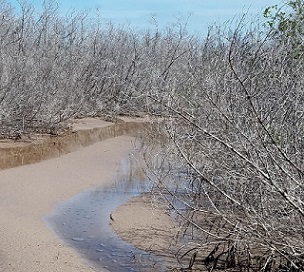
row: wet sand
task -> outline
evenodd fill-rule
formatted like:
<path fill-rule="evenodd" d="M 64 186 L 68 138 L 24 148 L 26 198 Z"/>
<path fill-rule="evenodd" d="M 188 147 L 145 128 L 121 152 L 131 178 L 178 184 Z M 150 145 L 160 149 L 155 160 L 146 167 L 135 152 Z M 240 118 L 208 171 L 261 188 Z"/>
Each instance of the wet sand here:
<path fill-rule="evenodd" d="M 84 189 L 107 184 L 111 181 L 119 169 L 119 161 L 132 150 L 132 137 L 122 136 L 100 142 L 61 157 L 26 166 L 0 171 L 0 246 L 0 271 L 36 272 L 59 271 L 93 271 L 72 249 L 67 247 L 47 226 L 43 219 L 58 202 L 68 199 Z"/>
<path fill-rule="evenodd" d="M 85 189 L 108 184 L 112 182 L 119 170 L 120 160 L 132 151 L 134 138 L 129 136 L 120 136 L 95 143 L 85 148 L 81 148 L 74 152 L 55 158 L 36 163 L 0 171 L 0 271 L 36 272 L 61 271 L 93 271 L 89 264 L 78 256 L 76 252 L 63 243 L 48 227 L 43 218 L 60 202 L 68 199 Z M 88 128 L 83 122 L 77 129 L 87 130 L 97 125 L 90 120 Z M 98 121 L 97 126 L 101 128 L 110 124 Z M 21 144 L 9 142 L 10 147 Z"/>
<path fill-rule="evenodd" d="M 80 257 L 75 250 L 69 247 L 54 233 L 48 227 L 44 219 L 54 208 L 57 204 L 74 196 L 78 193 L 86 189 L 109 184 L 114 180 L 119 171 L 120 161 L 132 151 L 135 138 L 128 136 L 120 136 L 113 138 L 107 139 L 58 157 L 40 162 L 0 171 L 0 271 L 7 272 L 17 271 L 22 272 L 42 272 L 95 271 L 88 262 Z M 134 226 L 142 221 L 135 220 L 134 216 L 143 219 L 147 228 L 151 224 L 150 231 L 154 229 L 155 224 L 160 227 L 170 223 L 165 215 L 158 216 L 156 210 L 152 211 L 145 201 L 138 203 L 130 209 L 124 209 L 112 214 L 115 218 L 115 229 L 117 233 L 123 235 L 127 233 L 123 238 L 138 246 L 136 241 L 130 238 L 138 227 Z M 153 244 L 160 244 L 161 240 L 151 240 L 140 246 L 148 249 Z M 130 208 L 128 204 L 123 206 Z"/>
<path fill-rule="evenodd" d="M 144 195 L 134 197 L 116 209 L 112 214 L 113 220 L 111 223 L 113 229 L 122 239 L 143 250 L 154 253 L 159 256 L 162 256 L 165 261 L 166 261 L 167 271 L 171 271 L 169 267 L 178 267 L 178 263 L 174 255 L 177 249 L 176 244 L 176 238 L 179 232 L 178 226 L 172 221 L 172 217 L 166 212 L 167 210 L 165 205 L 156 200 L 149 194 L 142 194 Z"/>

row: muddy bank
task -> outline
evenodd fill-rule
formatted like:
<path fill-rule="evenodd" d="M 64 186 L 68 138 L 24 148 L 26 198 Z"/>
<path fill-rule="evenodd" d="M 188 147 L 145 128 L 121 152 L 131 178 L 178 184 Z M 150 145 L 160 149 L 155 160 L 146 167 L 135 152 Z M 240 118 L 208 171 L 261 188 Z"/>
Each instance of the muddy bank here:
<path fill-rule="evenodd" d="M 167 207 L 164 203 L 159 201 L 149 193 L 145 193 L 134 197 L 116 209 L 112 214 L 115 221 L 111 222 L 114 232 L 119 235 L 122 239 L 143 250 L 154 253 L 159 256 L 162 256 L 166 262 L 167 270 L 168 272 L 171 267 L 178 267 L 179 265 L 176 260 L 175 255 L 177 249 L 177 245 L 176 243 L 179 232 L 179 228 L 167 212 Z"/>
<path fill-rule="evenodd" d="M 122 176 L 113 184 L 109 186 L 91 189 L 84 191 L 67 201 L 63 202 L 55 209 L 53 213 L 47 216 L 46 220 L 55 231 L 63 240 L 67 244 L 72 246 L 81 256 L 90 261 L 93 266 L 100 270 L 105 268 L 117 272 L 128 272 L 132 271 L 136 272 L 167 271 L 164 260 L 162 258 L 150 253 L 150 251 L 143 251 L 124 241 L 114 233 L 111 226 L 116 220 L 110 215 L 117 207 L 123 204 L 129 199 L 139 194 L 147 189 L 144 182 L 137 179 L 127 180 L 128 176 Z"/>
<path fill-rule="evenodd" d="M 120 133 L 133 133 L 141 124 L 113 124 L 110 129 L 106 129 L 106 123 L 102 123 L 100 127 L 93 129 L 93 134 L 91 131 L 95 121 L 77 123 L 79 133 L 72 133 L 66 137 L 60 136 L 57 143 L 61 143 L 62 148 L 60 153 L 56 145 L 49 139 L 39 139 L 34 143 L 2 143 L 1 168 L 10 167 L 32 162 L 38 163 L 7 169 L 0 171 L 0 267 L 0 271 L 13 272 L 36 272 L 41 271 L 48 272 L 93 271 L 94 269 L 71 248 L 60 240 L 48 227 L 43 220 L 44 216 L 50 213 L 57 204 L 74 196 L 85 189 L 106 186 L 112 183 L 120 167 L 120 161 L 126 156 L 131 153 L 134 147 L 134 138 L 129 136 L 116 136 Z M 55 156 L 54 158 L 37 162 L 42 159 L 49 158 Z M 48 148 L 54 152 L 47 153 Z M 42 145 L 51 141 L 50 145 Z M 12 158 L 17 158 L 17 164 Z M 92 144 L 84 148 L 79 147 Z M 90 144 L 97 140 L 98 142 Z M 106 140 L 98 141 L 107 138 Z"/>
<path fill-rule="evenodd" d="M 42 219 L 48 214 L 61 202 L 69 199 L 83 191 L 91 188 L 111 186 L 121 170 L 121 160 L 133 152 L 135 147 L 135 138 L 127 135 L 137 135 L 146 125 L 146 120 L 141 119 L 131 120 L 126 119 L 122 122 L 115 124 L 96 119 L 86 118 L 73 123 L 71 131 L 55 137 L 47 135 L 43 136 L 35 136 L 25 141 L 5 141 L 0 143 L 0 167 L 5 170 L 0 171 L 0 267 L 0 271 L 13 272 L 43 271 L 47 272 L 90 271 L 106 271 L 106 269 L 96 269 L 51 231 Z M 134 198 L 112 214 L 114 221 L 107 217 L 101 220 L 106 224 L 111 223 L 117 234 L 127 241 L 147 251 L 153 250 L 161 252 L 163 248 L 167 248 L 169 242 L 176 231 L 167 215 L 153 206 L 144 198 Z"/>
<path fill-rule="evenodd" d="M 16 141 L 10 140 L 0 140 L 0 169 L 5 169 L 30 164 L 57 157 L 77 150 L 97 142 L 123 135 L 135 136 L 148 124 L 148 120 L 141 118 L 134 119 L 128 118 L 122 118 L 116 123 L 107 122 L 100 119 L 92 118 L 83 118 L 85 119 L 75 120 L 70 124 L 70 128 L 61 135 L 37 135 L 33 134 L 28 136 L 27 138 Z"/>

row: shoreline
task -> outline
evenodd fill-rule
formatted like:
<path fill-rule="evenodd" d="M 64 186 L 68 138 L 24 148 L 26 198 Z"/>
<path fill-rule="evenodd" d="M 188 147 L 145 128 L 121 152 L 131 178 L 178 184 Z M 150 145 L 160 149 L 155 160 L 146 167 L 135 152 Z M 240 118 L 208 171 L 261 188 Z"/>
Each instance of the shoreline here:
<path fill-rule="evenodd" d="M 178 267 L 179 265 L 175 257 L 174 258 L 177 249 L 176 238 L 179 233 L 179 228 L 173 221 L 171 216 L 165 211 L 167 210 L 165 204 L 156 199 L 149 193 L 144 193 L 138 196 L 135 196 L 112 212 L 113 221 L 111 223 L 113 231 L 122 239 L 140 249 L 163 257 L 168 267 L 168 272 L 172 268 Z"/>
<path fill-rule="evenodd" d="M 137 136 L 140 131 L 148 123 L 148 119 L 144 118 L 122 118 L 115 123 L 110 122 L 97 118 L 85 118 L 81 119 L 76 119 L 69 122 L 66 129 L 63 133 L 58 135 L 40 134 L 30 134 L 20 140 L 16 141 L 10 139 L 0 140 L 0 171 L 6 169 L 31 164 L 58 157 L 78 150 L 104 140 L 124 135 Z"/>
<path fill-rule="evenodd" d="M 49 214 L 58 203 L 68 199 L 85 189 L 108 184 L 112 181 L 119 169 L 119 161 L 131 151 L 133 138 L 126 136 L 122 136 L 106 140 L 75 152 L 53 159 L 39 163 L 0 171 L 0 184 L 1 192 L 0 201 L 1 263 L 0 270 L 5 271 L 31 272 L 40 271 L 67 271 L 94 271 L 73 249 L 64 244 L 48 227 L 43 219 L 45 215 Z"/>
<path fill-rule="evenodd" d="M 61 136 L 54 145 L 54 136 L 50 146 L 48 137 L 29 143 L 16 142 L 0 143 L 1 167 L 8 169 L 0 170 L 0 245 L 0 270 L 8 272 L 16 271 L 21 272 L 58 272 L 78 271 L 82 272 L 97 271 L 89 262 L 78 254 L 75 249 L 64 243 L 45 221 L 45 216 L 51 213 L 58 204 L 71 198 L 80 192 L 90 188 L 110 185 L 119 174 L 122 160 L 134 151 L 134 136 L 140 131 L 147 120 L 143 119 L 126 119 L 124 123 L 115 124 L 92 118 L 86 118 L 73 123 L 73 131 L 66 136 Z M 167 248 L 170 238 L 177 230 L 163 210 L 152 207 L 150 202 L 143 196 L 133 198 L 117 208 L 112 214 L 115 220 L 111 222 L 113 232 L 127 242 L 143 250 L 161 253 Z M 163 236 L 164 225 L 171 230 Z M 28 156 L 26 160 L 19 160 L 22 154 Z M 61 143 L 61 153 L 59 152 L 57 143 Z M 37 159 L 36 154 L 42 155 Z M 18 166 L 21 162 L 26 165 Z M 43 143 L 47 148 L 43 150 Z"/>
<path fill-rule="evenodd" d="M 43 218 L 52 211 L 57 204 L 72 197 L 83 190 L 109 184 L 114 180 L 116 175 L 119 171 L 120 161 L 131 152 L 133 148 L 134 137 L 123 135 L 101 141 L 67 154 L 54 158 L 35 163 L 0 171 L 0 234 L 0 270 L 8 272 L 16 271 L 21 272 L 41 272 L 63 272 L 74 271 L 85 272 L 94 270 L 87 261 L 79 256 L 74 249 L 66 245 L 48 227 Z"/>

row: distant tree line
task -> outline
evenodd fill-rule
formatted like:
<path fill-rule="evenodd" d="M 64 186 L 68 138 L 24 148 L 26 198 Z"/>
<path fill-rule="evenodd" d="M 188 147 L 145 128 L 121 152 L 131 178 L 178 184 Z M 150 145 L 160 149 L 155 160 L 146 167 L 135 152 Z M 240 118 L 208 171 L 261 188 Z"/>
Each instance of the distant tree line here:
<path fill-rule="evenodd" d="M 88 14 L 73 12 L 64 17 L 58 15 L 58 7 L 55 1 L 45 1 L 42 12 L 38 15 L 33 7 L 25 2 L 20 2 L 21 12 L 16 12 L 4 1 L 0 1 L 0 111 L 1 137 L 12 137 L 34 131 L 41 132 L 56 132 L 61 126 L 62 122 L 72 117 L 97 116 L 103 114 L 116 115 L 123 114 L 135 116 L 144 112 L 157 112 L 158 107 L 148 94 L 156 93 L 162 96 L 170 86 L 178 84 L 179 78 L 185 68 L 176 66 L 177 62 L 181 63 L 186 60 L 189 49 L 188 37 L 178 25 L 160 33 L 157 29 L 144 31 L 140 33 L 124 27 L 117 27 L 111 24 L 100 24 L 98 18 L 92 19 Z"/>

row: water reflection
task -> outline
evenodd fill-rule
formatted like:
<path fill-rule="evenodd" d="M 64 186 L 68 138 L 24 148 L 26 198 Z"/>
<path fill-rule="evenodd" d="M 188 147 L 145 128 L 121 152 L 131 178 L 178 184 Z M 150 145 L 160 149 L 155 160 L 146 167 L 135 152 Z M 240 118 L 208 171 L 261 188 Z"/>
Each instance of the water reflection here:
<path fill-rule="evenodd" d="M 135 178 L 135 167 L 129 159 L 122 162 L 122 179 L 109 187 L 92 189 L 84 191 L 71 199 L 59 205 L 54 213 L 47 217 L 47 221 L 52 227 L 65 242 L 76 249 L 83 257 L 90 261 L 93 266 L 100 269 L 105 268 L 110 271 L 115 271 L 119 272 L 126 271 L 165 271 L 161 259 L 149 253 L 140 250 L 125 242 L 114 234 L 109 223 L 110 221 L 110 213 L 129 199 L 134 196 L 138 195 L 142 192 L 148 190 L 146 182 L 140 177 Z"/>

